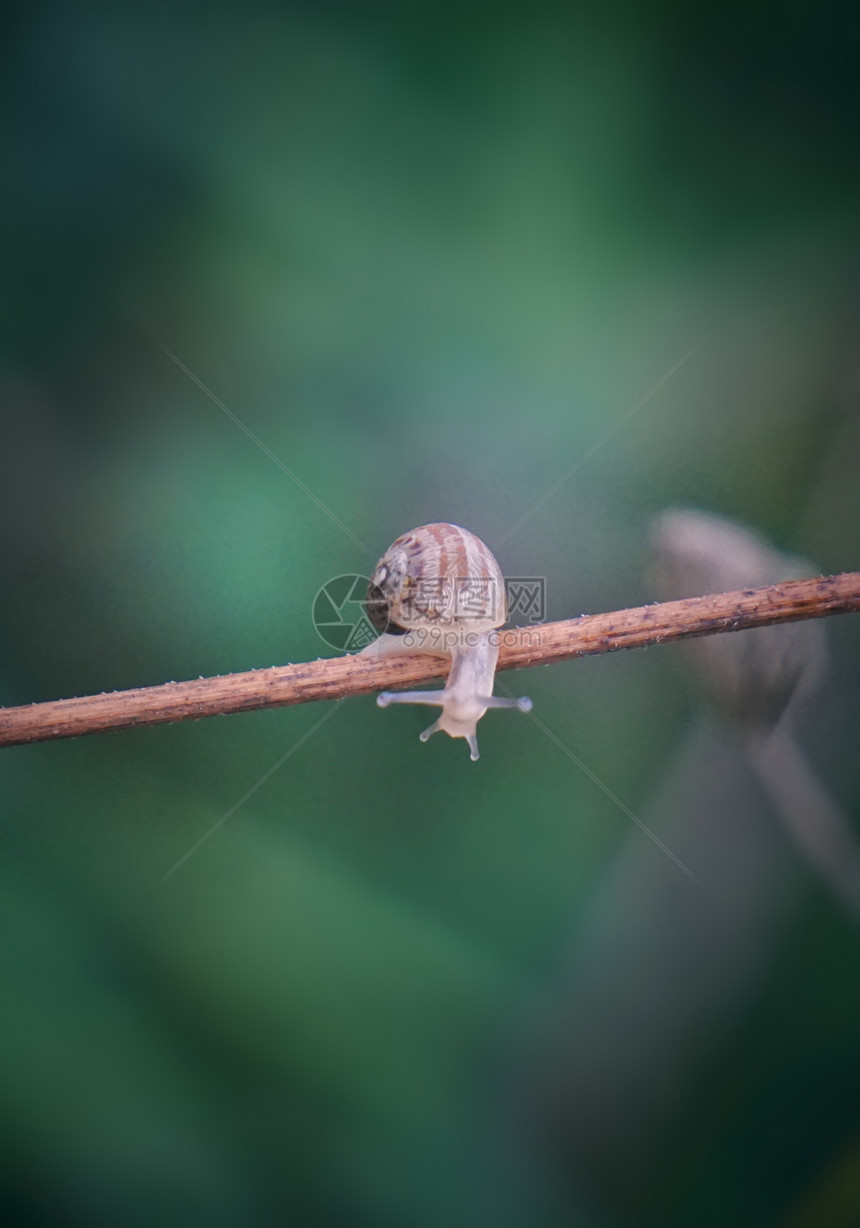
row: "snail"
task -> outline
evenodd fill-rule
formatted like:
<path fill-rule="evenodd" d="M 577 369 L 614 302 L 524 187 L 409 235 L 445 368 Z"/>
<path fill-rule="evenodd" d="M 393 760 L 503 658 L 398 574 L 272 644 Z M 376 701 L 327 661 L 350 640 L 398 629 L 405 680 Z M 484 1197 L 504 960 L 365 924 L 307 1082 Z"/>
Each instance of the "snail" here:
<path fill-rule="evenodd" d="M 822 624 L 805 621 L 745 631 L 742 635 L 723 635 L 691 640 L 682 646 L 704 694 L 735 730 L 750 765 L 797 847 L 855 919 L 860 919 L 860 847 L 849 819 L 810 761 L 794 718 L 827 673 L 827 647 Z M 817 573 L 817 567 L 808 561 L 784 555 L 758 534 L 723 517 L 692 509 L 669 509 L 656 518 L 652 531 L 652 584 L 661 600 L 769 584 Z"/>
<path fill-rule="evenodd" d="M 689 668 L 707 699 L 730 721 L 746 732 L 761 731 L 774 726 L 793 701 L 814 690 L 824 672 L 827 651 L 824 630 L 820 623 L 804 621 L 746 631 L 743 635 L 722 635 L 689 640 L 681 647 Z M 783 554 L 753 530 L 718 515 L 695 509 L 669 508 L 652 521 L 649 579 L 656 596 L 664 601 L 707 593 L 762 586 L 816 574 L 818 568 L 811 562 Z"/>
<path fill-rule="evenodd" d="M 476 724 L 489 708 L 514 708 L 527 713 L 532 707 L 530 699 L 493 697 L 494 676 L 499 652 L 498 629 L 507 618 L 505 585 L 500 567 L 488 547 L 470 531 L 450 523 L 432 523 L 418 527 L 396 539 L 376 565 L 368 585 L 366 607 L 368 618 L 380 636 L 362 651 L 371 655 L 424 652 L 451 656 L 451 666 L 443 691 L 381 692 L 376 701 L 381 708 L 393 703 L 425 704 L 442 707 L 441 717 L 419 735 L 422 743 L 439 730 L 467 740 L 473 762 L 479 758 Z"/>

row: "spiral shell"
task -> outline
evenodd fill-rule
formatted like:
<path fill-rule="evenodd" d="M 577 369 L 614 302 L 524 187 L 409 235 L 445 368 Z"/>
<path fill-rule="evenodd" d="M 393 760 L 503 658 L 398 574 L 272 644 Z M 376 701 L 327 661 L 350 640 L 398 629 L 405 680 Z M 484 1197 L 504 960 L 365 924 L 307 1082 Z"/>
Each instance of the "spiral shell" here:
<path fill-rule="evenodd" d="M 371 576 L 366 601 L 367 616 L 378 631 L 401 635 L 411 630 L 467 626 L 473 631 L 485 631 L 501 626 L 507 618 L 505 586 L 501 569 L 487 545 L 467 529 L 448 523 L 431 523 L 414 529 L 399 537 L 382 556 Z"/>

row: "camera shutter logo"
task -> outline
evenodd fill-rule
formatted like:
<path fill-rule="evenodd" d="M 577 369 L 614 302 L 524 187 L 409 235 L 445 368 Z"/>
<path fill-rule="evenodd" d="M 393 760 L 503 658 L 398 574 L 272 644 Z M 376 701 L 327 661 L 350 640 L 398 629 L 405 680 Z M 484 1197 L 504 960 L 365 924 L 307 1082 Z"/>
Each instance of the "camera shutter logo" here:
<path fill-rule="evenodd" d="M 365 600 L 369 583 L 369 577 L 351 574 L 336 577 L 330 580 L 319 590 L 314 599 L 312 610 L 313 623 L 318 634 L 325 643 L 341 651 L 358 651 L 378 637 L 365 611 Z"/>

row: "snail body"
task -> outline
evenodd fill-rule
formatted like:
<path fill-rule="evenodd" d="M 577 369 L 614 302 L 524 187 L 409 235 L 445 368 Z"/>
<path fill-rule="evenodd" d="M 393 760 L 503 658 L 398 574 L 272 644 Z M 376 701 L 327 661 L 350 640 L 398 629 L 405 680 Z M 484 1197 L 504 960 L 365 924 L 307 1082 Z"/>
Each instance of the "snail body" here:
<path fill-rule="evenodd" d="M 383 708 L 392 703 L 418 703 L 442 707 L 441 716 L 419 736 L 423 742 L 438 730 L 467 740 L 473 761 L 479 757 L 475 726 L 489 708 L 513 708 L 530 711 L 531 700 L 495 697 L 492 690 L 499 649 L 497 630 L 507 618 L 505 586 L 500 567 L 486 544 L 465 528 L 446 523 L 433 523 L 413 529 L 396 540 L 378 562 L 369 581 L 366 603 L 368 617 L 381 636 L 363 651 L 368 654 L 411 653 L 421 652 L 451 656 L 451 668 L 443 691 L 383 692 L 376 701 Z"/>
<path fill-rule="evenodd" d="M 813 690 L 825 670 L 826 644 L 822 624 L 804 621 L 779 626 L 758 628 L 735 636 L 716 636 L 690 640 L 682 646 L 685 657 L 709 700 L 728 718 L 746 731 L 773 728 L 794 697 Z M 650 578 L 656 597 L 663 600 L 765 585 L 816 574 L 818 568 L 811 562 L 785 555 L 754 531 L 721 516 L 699 510 L 677 508 L 664 511 L 652 523 Z"/>

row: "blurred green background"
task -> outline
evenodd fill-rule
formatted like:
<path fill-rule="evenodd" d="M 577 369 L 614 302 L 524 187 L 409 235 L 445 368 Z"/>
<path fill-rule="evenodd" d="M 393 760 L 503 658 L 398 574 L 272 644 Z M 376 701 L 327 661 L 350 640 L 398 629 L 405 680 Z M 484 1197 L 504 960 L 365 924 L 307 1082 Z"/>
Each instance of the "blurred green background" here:
<path fill-rule="evenodd" d="M 0 703 L 10 705 L 327 656 L 310 620 L 314 593 L 333 575 L 365 571 L 400 532 L 432 519 L 463 523 L 493 545 L 695 346 L 695 352 L 497 550 L 506 574 L 544 576 L 552 619 L 649 600 L 644 555 L 651 515 L 678 502 L 726 513 L 829 572 L 856 569 L 860 495 L 857 7 L 752 4 L 742 6 L 369 3 L 62 5 L 19 5 L 4 40 L 6 188 L 3 208 Z M 481 762 L 444 736 L 421 746 L 422 709 L 376 710 L 372 696 L 344 702 L 165 883 L 164 875 L 333 705 L 316 705 L 7 750 L 0 753 L 3 847 L 2 1167 L 8 1221 L 22 1224 L 667 1225 L 844 1225 L 860 1223 L 858 932 L 794 850 L 724 730 L 687 686 L 675 647 L 667 646 L 508 676 L 554 735 L 698 876 L 694 884 L 533 721 L 493 712 L 480 725 Z M 809 758 L 847 813 L 860 808 L 860 621 L 830 621 L 831 676 L 805 714 Z M 159 347 L 167 346 L 368 549 L 363 552 Z"/>

